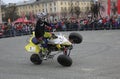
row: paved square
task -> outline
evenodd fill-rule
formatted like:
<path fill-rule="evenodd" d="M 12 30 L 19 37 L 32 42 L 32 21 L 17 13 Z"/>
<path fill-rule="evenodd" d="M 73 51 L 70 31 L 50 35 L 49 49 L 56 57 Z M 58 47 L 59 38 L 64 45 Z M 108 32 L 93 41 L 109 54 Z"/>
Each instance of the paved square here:
<path fill-rule="evenodd" d="M 52 60 L 45 61 L 40 65 L 33 65 L 29 60 L 31 53 L 27 53 L 24 49 L 24 47 L 27 43 L 26 41 L 29 36 L 12 37 L 8 38 L 4 38 L 0 39 L 0 79 L 119 79 L 120 77 L 120 30 L 103 30 L 99 31 L 76 31 L 79 33 L 83 36 L 83 41 L 82 43 L 78 45 L 74 45 L 74 49 L 72 50 L 71 57 L 73 60 L 73 65 L 70 67 L 62 67 L 62 66 L 58 64 L 57 59 L 56 61 L 57 56 Z M 64 32 L 62 33 L 67 35 L 71 32 Z"/>

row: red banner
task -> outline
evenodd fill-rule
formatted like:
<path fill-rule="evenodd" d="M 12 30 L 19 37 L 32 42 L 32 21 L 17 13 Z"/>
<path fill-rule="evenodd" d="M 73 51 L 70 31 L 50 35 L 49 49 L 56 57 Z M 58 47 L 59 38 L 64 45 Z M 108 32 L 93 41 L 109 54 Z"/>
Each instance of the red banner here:
<path fill-rule="evenodd" d="M 117 11 L 119 15 L 120 13 L 120 0 L 117 0 Z"/>
<path fill-rule="evenodd" d="M 110 17 L 110 13 L 111 9 L 110 11 L 111 7 L 111 0 L 108 0 L 108 8 L 107 12 Z"/>

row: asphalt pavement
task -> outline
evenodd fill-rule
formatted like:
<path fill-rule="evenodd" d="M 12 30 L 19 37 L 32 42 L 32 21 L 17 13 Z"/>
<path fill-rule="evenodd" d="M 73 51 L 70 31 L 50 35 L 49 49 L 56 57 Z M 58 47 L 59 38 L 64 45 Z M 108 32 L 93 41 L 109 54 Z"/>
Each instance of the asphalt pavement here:
<path fill-rule="evenodd" d="M 79 33 L 83 36 L 83 42 L 80 44 L 74 45 L 74 49 L 72 50 L 71 57 L 73 61 L 73 63 L 71 67 L 64 67 L 60 65 L 57 61 L 57 56 L 52 59 L 45 61 L 40 65 L 35 65 L 31 63 L 29 59 L 32 53 L 27 53 L 24 48 L 24 47 L 27 43 L 27 41 L 25 41 L 29 38 L 28 34 L 27 36 L 21 36 L 5 38 L 1 38 L 0 41 L 0 79 L 120 79 L 120 30 L 101 30 L 97 31 L 76 31 Z M 70 32 L 63 32 L 67 37 L 72 31 Z"/>

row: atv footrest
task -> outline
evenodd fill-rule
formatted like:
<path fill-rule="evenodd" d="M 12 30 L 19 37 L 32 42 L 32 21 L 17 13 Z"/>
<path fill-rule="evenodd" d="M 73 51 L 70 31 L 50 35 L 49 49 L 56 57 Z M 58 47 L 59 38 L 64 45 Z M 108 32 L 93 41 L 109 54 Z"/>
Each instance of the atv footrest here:
<path fill-rule="evenodd" d="M 53 55 L 49 55 L 48 58 L 53 58 L 55 56 Z"/>

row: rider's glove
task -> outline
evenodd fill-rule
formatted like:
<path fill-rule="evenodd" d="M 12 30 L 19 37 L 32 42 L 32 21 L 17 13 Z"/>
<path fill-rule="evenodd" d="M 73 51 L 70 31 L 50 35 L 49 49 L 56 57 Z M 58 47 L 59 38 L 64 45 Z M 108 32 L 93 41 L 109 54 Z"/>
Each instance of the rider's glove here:
<path fill-rule="evenodd" d="M 39 42 L 43 40 L 43 37 L 40 37 L 36 39 L 39 41 Z"/>

